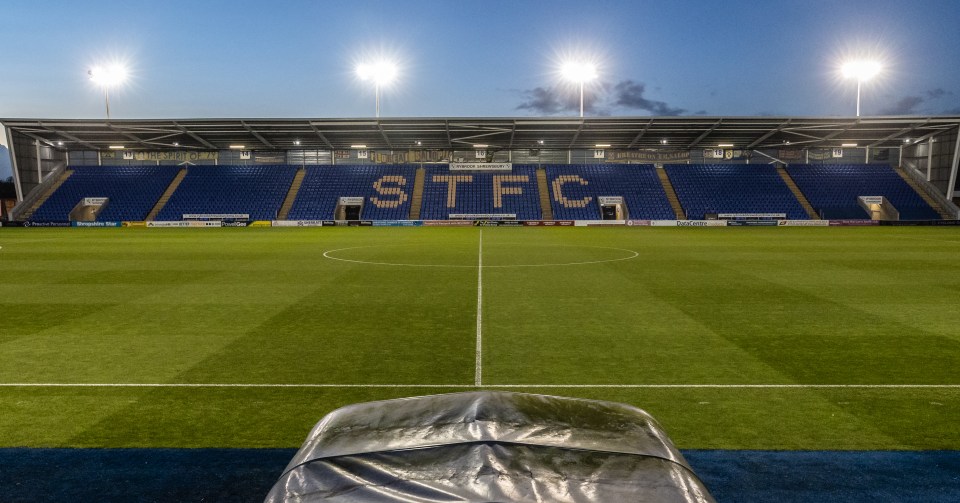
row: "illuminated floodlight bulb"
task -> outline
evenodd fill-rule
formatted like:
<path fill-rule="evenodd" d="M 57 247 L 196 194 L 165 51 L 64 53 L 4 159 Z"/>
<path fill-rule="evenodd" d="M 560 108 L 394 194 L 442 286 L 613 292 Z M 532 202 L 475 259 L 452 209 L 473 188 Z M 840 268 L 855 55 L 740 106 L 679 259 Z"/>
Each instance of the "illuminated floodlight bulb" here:
<path fill-rule="evenodd" d="M 877 61 L 865 60 L 858 60 L 845 63 L 842 67 L 842 72 L 845 78 L 855 78 L 861 81 L 867 81 L 879 74 L 882 68 L 881 64 Z"/>
<path fill-rule="evenodd" d="M 120 85 L 126 81 L 128 74 L 127 68 L 119 64 L 114 64 L 107 66 L 94 66 L 88 70 L 88 75 L 91 81 L 102 87 L 112 87 Z"/>
<path fill-rule="evenodd" d="M 373 80 L 376 84 L 381 85 L 388 84 L 396 78 L 397 74 L 397 68 L 395 64 L 385 61 L 380 61 L 373 63 L 365 63 L 358 65 L 356 70 L 358 77 L 362 80 Z"/>
<path fill-rule="evenodd" d="M 581 83 L 590 81 L 597 78 L 597 70 L 594 64 L 586 62 L 569 62 L 562 65 L 561 72 L 564 78 L 571 81 Z"/>

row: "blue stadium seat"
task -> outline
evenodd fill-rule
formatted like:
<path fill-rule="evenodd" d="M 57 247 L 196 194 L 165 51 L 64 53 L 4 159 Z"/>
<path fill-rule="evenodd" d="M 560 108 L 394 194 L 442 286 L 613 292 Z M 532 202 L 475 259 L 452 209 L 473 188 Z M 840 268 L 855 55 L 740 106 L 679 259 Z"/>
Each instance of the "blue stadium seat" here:
<path fill-rule="evenodd" d="M 89 166 L 87 167 L 70 167 L 74 172 L 31 216 L 31 221 L 68 221 L 70 213 L 84 197 L 106 197 L 110 200 L 97 217 L 99 221 L 140 221 L 144 219 L 181 168 L 174 166 Z"/>
<path fill-rule="evenodd" d="M 901 220 L 936 220 L 941 218 L 891 166 L 884 164 L 851 165 L 847 164 L 793 164 L 786 167 L 789 173 L 816 211 L 825 219 L 869 218 L 867 212 L 860 207 L 858 201 L 858 196 L 883 196 L 899 211 Z"/>
<path fill-rule="evenodd" d="M 785 213 L 788 219 L 809 219 L 807 213 L 772 165 L 722 164 L 665 165 L 666 170 L 680 202 L 689 219 L 703 219 L 706 213 Z"/>
<path fill-rule="evenodd" d="M 409 218 L 416 172 L 416 165 L 337 165 L 335 166 L 311 166 L 306 168 L 306 174 L 287 219 L 295 220 L 333 219 L 339 197 L 364 197 L 361 218 L 365 220 L 404 220 Z"/>
<path fill-rule="evenodd" d="M 447 165 L 433 165 L 426 168 L 423 196 L 422 218 L 427 220 L 446 219 L 452 214 L 515 214 L 518 220 L 537 220 L 543 218 L 539 202 L 535 166 L 527 165 L 513 165 L 511 172 L 501 171 L 494 172 L 476 171 L 450 171 Z M 450 192 L 450 186 L 455 186 L 455 195 Z M 500 187 L 499 194 L 495 187 L 497 183 Z"/>
<path fill-rule="evenodd" d="M 619 196 L 623 198 L 630 219 L 676 219 L 653 165 L 647 164 L 595 164 L 591 165 L 546 165 L 546 170 L 552 209 L 556 220 L 601 220 L 601 213 L 597 198 L 603 196 Z"/>
<path fill-rule="evenodd" d="M 248 214 L 252 220 L 268 220 L 275 219 L 297 170 L 295 166 L 281 165 L 221 166 L 190 166 L 186 175 L 177 189 L 157 217 L 157 220 L 181 220 L 184 214 Z"/>

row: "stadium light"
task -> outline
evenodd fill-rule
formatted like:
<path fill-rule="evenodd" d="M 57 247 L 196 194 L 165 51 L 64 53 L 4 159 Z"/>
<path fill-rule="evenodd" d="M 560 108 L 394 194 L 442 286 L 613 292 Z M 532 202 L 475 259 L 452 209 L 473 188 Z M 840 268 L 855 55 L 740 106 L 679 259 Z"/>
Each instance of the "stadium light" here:
<path fill-rule="evenodd" d="M 580 117 L 584 117 L 584 84 L 597 78 L 597 73 L 596 68 L 593 64 L 586 62 L 568 62 L 563 65 L 561 69 L 562 75 L 568 80 L 579 84 L 580 96 Z"/>
<path fill-rule="evenodd" d="M 358 77 L 362 80 L 373 80 L 375 87 L 375 98 L 376 102 L 375 115 L 378 119 L 380 116 L 380 91 L 381 87 L 390 83 L 397 77 L 397 68 L 395 64 L 387 61 L 379 61 L 374 63 L 369 63 L 359 64 L 356 69 Z"/>
<path fill-rule="evenodd" d="M 861 86 L 863 82 L 867 81 L 879 74 L 882 68 L 879 62 L 867 60 L 857 60 L 845 63 L 842 68 L 842 73 L 845 78 L 856 78 L 857 82 L 856 116 L 860 118 Z"/>
<path fill-rule="evenodd" d="M 89 69 L 87 73 L 90 80 L 96 85 L 102 88 L 104 93 L 107 119 L 110 119 L 109 92 L 109 88 L 120 86 L 126 81 L 128 73 L 126 68 L 119 64 L 114 64 L 109 66 L 95 66 Z"/>

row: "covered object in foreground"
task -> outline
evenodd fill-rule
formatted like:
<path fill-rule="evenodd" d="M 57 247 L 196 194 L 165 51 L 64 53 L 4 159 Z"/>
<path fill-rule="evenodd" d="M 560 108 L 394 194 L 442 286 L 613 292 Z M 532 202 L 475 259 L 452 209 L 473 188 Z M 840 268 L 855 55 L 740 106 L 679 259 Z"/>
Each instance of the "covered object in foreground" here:
<path fill-rule="evenodd" d="M 469 392 L 355 404 L 331 412 L 316 425 L 267 497 L 266 502 L 311 501 L 354 502 L 713 502 L 712 497 L 656 421 L 641 409 L 619 403 L 505 392 Z"/>

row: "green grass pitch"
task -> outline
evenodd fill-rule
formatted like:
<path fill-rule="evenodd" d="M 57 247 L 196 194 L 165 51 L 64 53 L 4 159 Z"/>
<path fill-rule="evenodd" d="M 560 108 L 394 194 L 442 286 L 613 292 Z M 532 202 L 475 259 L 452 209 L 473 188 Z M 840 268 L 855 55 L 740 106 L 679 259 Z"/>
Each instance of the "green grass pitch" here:
<path fill-rule="evenodd" d="M 297 447 L 317 420 L 332 409 L 354 402 L 476 389 L 481 387 L 629 402 L 654 414 L 681 448 L 764 449 L 960 449 L 960 234 L 949 228 L 877 228 L 763 228 L 731 229 L 585 228 L 525 229 L 509 228 L 117 229 L 0 229 L 0 447 Z M 127 386 L 137 384 L 194 384 L 199 386 Z"/>

